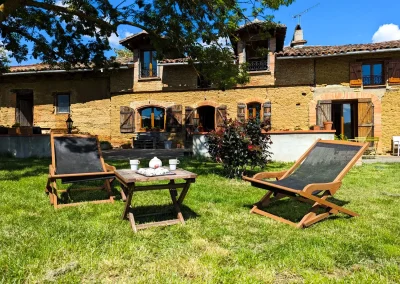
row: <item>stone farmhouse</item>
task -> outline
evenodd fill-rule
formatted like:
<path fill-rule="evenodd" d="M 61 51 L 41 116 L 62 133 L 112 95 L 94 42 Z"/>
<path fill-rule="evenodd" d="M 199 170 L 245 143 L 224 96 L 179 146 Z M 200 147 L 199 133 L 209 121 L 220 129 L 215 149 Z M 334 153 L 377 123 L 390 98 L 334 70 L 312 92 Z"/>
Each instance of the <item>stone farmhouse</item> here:
<path fill-rule="evenodd" d="M 337 46 L 307 46 L 300 25 L 296 27 L 290 47 L 284 47 L 287 27 L 277 24 L 269 30 L 270 37 L 266 38 L 260 31 L 260 23 L 256 21 L 237 29 L 237 39 L 232 41 L 238 63 L 247 62 L 249 67 L 250 83 L 224 91 L 215 89 L 211 84 L 199 76 L 195 69 L 187 63 L 186 58 L 175 58 L 157 61 L 155 52 L 145 31 L 122 39 L 121 44 L 132 51 L 134 56 L 119 68 L 102 72 L 78 66 L 71 70 L 52 69 L 43 64 L 14 67 L 9 72 L 0 76 L 0 125 L 12 125 L 17 122 L 23 125 L 54 129 L 66 128 L 65 121 L 70 113 L 78 132 L 98 135 L 101 140 L 109 140 L 115 147 L 130 141 L 139 133 L 154 130 L 159 131 L 177 143 L 183 144 L 187 138 L 188 126 L 193 125 L 193 118 L 198 118 L 203 132 L 216 129 L 225 115 L 232 118 L 255 117 L 270 120 L 272 131 L 301 129 L 306 130 L 315 125 L 323 126 L 323 121 L 332 121 L 337 135 L 343 134 L 349 138 L 364 136 L 379 137 L 379 152 L 391 152 L 391 137 L 400 134 L 400 41 L 366 44 L 356 44 Z M 262 56 L 256 51 L 260 48 L 269 49 Z"/>

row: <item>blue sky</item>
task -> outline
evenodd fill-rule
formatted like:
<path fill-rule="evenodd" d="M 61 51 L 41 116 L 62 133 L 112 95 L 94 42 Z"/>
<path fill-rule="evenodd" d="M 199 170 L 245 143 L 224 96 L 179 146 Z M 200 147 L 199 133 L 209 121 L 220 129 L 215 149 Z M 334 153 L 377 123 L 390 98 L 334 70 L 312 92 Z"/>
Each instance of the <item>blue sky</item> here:
<path fill-rule="evenodd" d="M 383 0 L 379 1 L 365 0 L 296 0 L 293 4 L 288 7 L 282 7 L 279 11 L 270 11 L 275 17 L 275 21 L 287 25 L 287 32 L 285 45 L 289 45 L 298 20 L 292 17 L 319 3 L 319 5 L 311 9 L 301 17 L 301 24 L 304 34 L 304 39 L 308 40 L 307 45 L 338 45 L 390 40 L 400 39 L 400 18 L 398 14 L 400 10 L 400 1 L 396 1 Z M 110 38 L 111 48 L 123 48 L 118 43 L 119 40 L 139 31 L 139 29 L 126 26 L 123 26 L 118 29 L 119 36 L 114 35 Z M 20 64 L 29 64 L 36 63 L 34 58 Z M 112 0 L 111 2 L 115 3 L 120 2 L 120 0 Z M 13 59 L 12 65 L 18 65 Z M 107 55 L 113 55 L 113 52 L 108 52 Z"/>

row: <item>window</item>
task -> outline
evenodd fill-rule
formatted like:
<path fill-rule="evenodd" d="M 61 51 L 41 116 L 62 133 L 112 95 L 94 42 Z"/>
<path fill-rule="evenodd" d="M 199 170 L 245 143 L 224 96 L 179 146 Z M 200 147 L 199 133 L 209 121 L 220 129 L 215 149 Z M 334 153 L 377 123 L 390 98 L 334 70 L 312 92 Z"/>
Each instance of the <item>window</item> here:
<path fill-rule="evenodd" d="M 70 113 L 70 94 L 68 93 L 59 93 L 55 95 L 56 105 L 56 113 Z"/>
<path fill-rule="evenodd" d="M 140 65 L 141 63 L 140 72 L 141 78 L 156 77 L 157 77 L 157 68 L 156 51 L 141 51 L 140 56 Z"/>
<path fill-rule="evenodd" d="M 255 118 L 259 120 L 260 120 L 261 116 L 261 103 L 257 103 L 251 103 L 247 104 L 247 116 L 250 120 L 250 118 Z"/>
<path fill-rule="evenodd" d="M 153 107 L 147 107 L 140 110 L 139 111 L 141 119 L 140 125 L 142 129 L 153 129 L 151 128 L 160 129 L 164 129 L 165 121 L 165 111 L 163 108 Z"/>
<path fill-rule="evenodd" d="M 246 43 L 246 61 L 248 65 L 248 71 L 264 71 L 269 69 L 268 62 L 268 55 L 269 51 L 268 49 L 269 43 L 268 39 L 260 40 L 262 39 L 258 40 L 252 41 Z"/>
<path fill-rule="evenodd" d="M 370 85 L 383 85 L 384 83 L 383 68 L 383 63 L 374 63 L 362 64 L 362 75 L 363 85 L 367 86 Z"/>

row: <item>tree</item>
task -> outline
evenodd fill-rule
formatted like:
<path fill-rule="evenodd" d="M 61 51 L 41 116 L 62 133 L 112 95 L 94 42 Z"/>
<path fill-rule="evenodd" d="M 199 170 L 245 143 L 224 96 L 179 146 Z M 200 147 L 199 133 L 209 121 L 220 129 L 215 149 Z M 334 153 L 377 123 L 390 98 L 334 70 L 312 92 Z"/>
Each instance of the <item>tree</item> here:
<path fill-rule="evenodd" d="M 7 71 L 8 67 L 8 65 L 10 62 L 7 55 L 6 51 L 0 44 L 0 72 L 2 72 Z"/>
<path fill-rule="evenodd" d="M 151 40 L 157 50 L 158 56 L 163 56 L 163 50 L 177 49 L 180 54 L 195 59 L 200 49 L 204 49 L 203 43 L 214 45 L 213 53 L 226 53 L 218 42 L 219 38 L 227 38 L 238 28 L 239 24 L 256 17 L 270 21 L 273 16 L 265 15 L 267 11 L 278 9 L 282 5 L 289 5 L 295 0 L 246 0 L 242 1 L 224 0 L 176 0 L 155 0 L 151 1 L 139 0 L 120 0 L 119 4 L 115 5 L 108 0 L 0 0 L 0 29 L 1 37 L 6 49 L 10 51 L 17 62 L 25 61 L 29 54 L 34 58 L 50 64 L 62 63 L 66 69 L 72 65 L 80 63 L 100 68 L 107 67 L 109 62 L 103 52 L 110 49 L 108 38 L 113 33 L 117 33 L 117 28 L 122 25 L 127 25 L 139 28 L 148 32 Z M 27 47 L 29 41 L 32 45 L 31 50 Z"/>

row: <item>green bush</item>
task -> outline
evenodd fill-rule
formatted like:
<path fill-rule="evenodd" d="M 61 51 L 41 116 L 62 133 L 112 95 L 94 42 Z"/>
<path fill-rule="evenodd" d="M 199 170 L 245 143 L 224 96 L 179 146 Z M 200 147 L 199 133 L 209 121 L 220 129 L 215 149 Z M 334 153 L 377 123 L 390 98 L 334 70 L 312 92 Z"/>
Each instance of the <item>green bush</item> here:
<path fill-rule="evenodd" d="M 231 178 L 241 176 L 245 171 L 249 165 L 252 169 L 257 166 L 264 168 L 271 157 L 271 152 L 268 151 L 271 141 L 269 135 L 262 133 L 262 124 L 256 119 L 252 119 L 242 122 L 230 119 L 224 121 L 223 127 L 218 132 L 213 132 L 209 135 L 207 145 L 210 156 L 218 162 L 223 163 L 224 170 L 226 175 Z"/>

